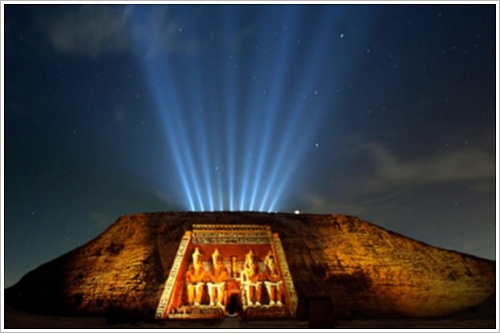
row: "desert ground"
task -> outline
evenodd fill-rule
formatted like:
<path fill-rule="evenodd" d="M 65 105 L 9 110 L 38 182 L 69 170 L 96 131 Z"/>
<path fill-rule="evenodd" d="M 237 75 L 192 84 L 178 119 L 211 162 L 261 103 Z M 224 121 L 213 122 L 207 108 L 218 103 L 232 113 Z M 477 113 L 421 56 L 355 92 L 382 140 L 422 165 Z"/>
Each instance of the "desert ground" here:
<path fill-rule="evenodd" d="M 4 312 L 4 325 L 6 329 L 130 329 L 208 329 L 228 329 L 232 328 L 249 329 L 259 329 L 263 328 L 276 329 L 300 329 L 307 330 L 309 326 L 308 322 L 293 320 L 241 321 L 237 318 L 227 318 L 223 320 L 208 320 L 192 321 L 178 320 L 124 323 L 110 323 L 105 317 L 80 317 L 46 316 L 23 312 L 6 305 Z M 479 314 L 470 313 L 465 315 L 443 318 L 421 318 L 369 319 L 337 320 L 337 325 L 330 328 L 341 329 L 493 329 L 498 328 L 496 318 Z"/>

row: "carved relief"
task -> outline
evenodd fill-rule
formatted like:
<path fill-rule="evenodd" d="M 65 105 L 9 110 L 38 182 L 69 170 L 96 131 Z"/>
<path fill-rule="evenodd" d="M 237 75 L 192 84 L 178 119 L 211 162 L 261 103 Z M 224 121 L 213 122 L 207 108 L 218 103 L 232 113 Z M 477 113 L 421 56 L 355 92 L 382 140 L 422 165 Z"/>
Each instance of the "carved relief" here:
<path fill-rule="evenodd" d="M 296 299 L 295 293 L 279 238 L 276 234 L 272 234 L 269 226 L 252 225 L 248 226 L 236 225 L 232 226 L 202 225 L 199 229 L 194 225 L 190 245 L 183 247 L 183 264 L 176 263 L 180 270 L 176 277 L 169 277 L 169 287 L 175 281 L 174 289 L 169 292 L 170 298 L 167 305 L 163 296 L 158 308 L 157 318 L 216 318 L 224 316 L 243 316 L 249 318 L 293 317 L 295 315 Z"/>

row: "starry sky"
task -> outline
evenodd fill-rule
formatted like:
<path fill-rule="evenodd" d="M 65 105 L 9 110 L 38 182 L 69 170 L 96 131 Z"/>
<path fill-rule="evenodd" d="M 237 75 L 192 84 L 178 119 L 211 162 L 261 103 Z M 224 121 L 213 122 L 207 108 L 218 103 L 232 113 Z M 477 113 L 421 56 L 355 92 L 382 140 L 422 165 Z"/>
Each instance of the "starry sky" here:
<path fill-rule="evenodd" d="M 492 4 L 315 4 L 269 4 L 223 5 L 207 4 L 17 5 L 4 3 L 4 72 L 2 124 L 4 286 L 11 286 L 30 270 L 92 240 L 124 214 L 163 211 L 249 210 L 354 215 L 385 228 L 432 245 L 496 260 L 496 67 L 497 63 L 495 29 L 497 8 Z"/>

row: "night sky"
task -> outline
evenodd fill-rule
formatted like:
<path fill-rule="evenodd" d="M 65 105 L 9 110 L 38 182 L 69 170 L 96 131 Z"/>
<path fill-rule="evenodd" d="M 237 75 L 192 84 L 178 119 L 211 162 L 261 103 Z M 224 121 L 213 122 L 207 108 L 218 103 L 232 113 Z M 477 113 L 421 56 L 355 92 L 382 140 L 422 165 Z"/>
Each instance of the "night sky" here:
<path fill-rule="evenodd" d="M 250 5 L 16 5 L 4 3 L 4 105 L 2 122 L 4 263 L 5 287 L 14 284 L 27 272 L 95 238 L 122 215 L 140 212 L 246 210 L 354 215 L 385 228 L 436 246 L 495 260 L 496 250 L 496 63 L 496 5 L 411 5 L 302 4 Z"/>

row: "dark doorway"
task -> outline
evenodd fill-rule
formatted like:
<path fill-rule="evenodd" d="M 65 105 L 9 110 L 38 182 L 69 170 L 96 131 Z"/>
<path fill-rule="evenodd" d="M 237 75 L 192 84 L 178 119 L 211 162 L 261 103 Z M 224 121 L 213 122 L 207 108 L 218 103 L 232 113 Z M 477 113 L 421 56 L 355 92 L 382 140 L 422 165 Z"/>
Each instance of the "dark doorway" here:
<path fill-rule="evenodd" d="M 226 310 L 229 317 L 233 317 L 237 316 L 240 312 L 242 308 L 241 302 L 240 295 L 236 293 L 234 293 L 230 295 L 230 296 L 226 306 Z"/>

